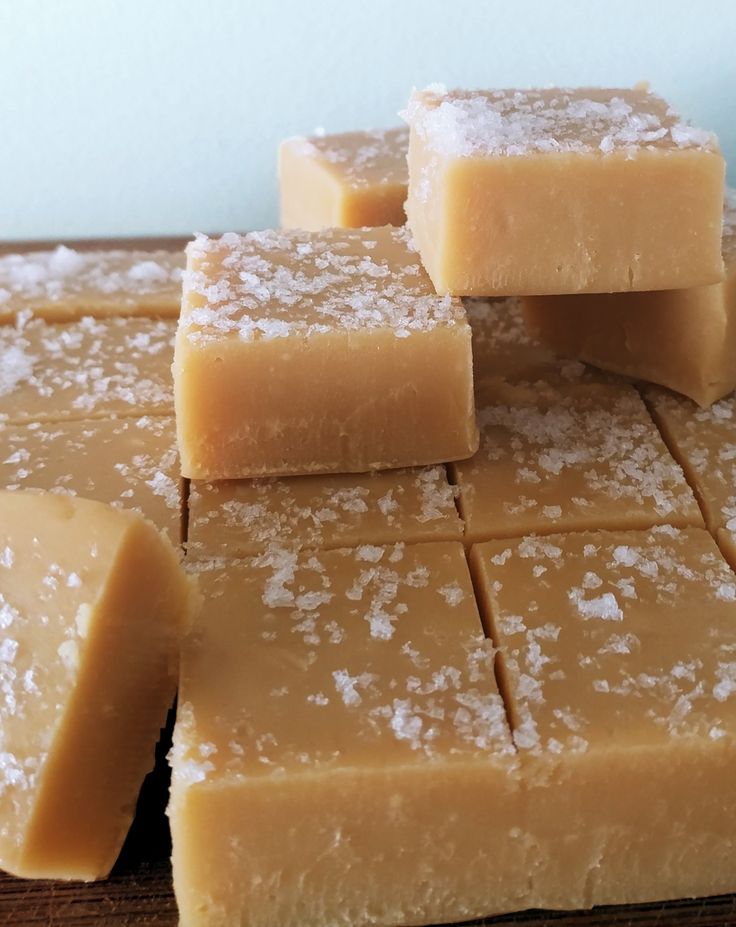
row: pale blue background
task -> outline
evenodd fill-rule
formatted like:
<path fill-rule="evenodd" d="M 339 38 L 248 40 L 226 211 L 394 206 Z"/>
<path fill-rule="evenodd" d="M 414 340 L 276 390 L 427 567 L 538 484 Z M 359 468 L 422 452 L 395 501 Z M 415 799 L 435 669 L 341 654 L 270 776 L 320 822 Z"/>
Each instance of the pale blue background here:
<path fill-rule="evenodd" d="M 327 131 L 392 124 L 411 87 L 437 81 L 460 86 L 522 86 L 556 84 L 629 84 L 646 78 L 696 123 L 717 130 L 726 155 L 736 163 L 736 0 L 652 2 L 648 0 L 501 0 L 275 0 L 0 0 L 0 238 L 170 233 L 265 227 L 276 222 L 275 149 L 279 138 L 324 126 Z"/>

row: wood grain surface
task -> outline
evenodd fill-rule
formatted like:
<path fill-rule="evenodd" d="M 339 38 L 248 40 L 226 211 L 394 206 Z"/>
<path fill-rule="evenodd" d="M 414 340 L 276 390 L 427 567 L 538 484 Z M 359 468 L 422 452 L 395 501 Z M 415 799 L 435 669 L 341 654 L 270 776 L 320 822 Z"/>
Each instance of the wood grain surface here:
<path fill-rule="evenodd" d="M 11 927 L 92 927 L 176 927 L 178 920 L 171 879 L 169 830 L 165 812 L 168 793 L 168 766 L 165 758 L 169 748 L 173 718 L 171 713 L 156 752 L 156 764 L 143 786 L 134 823 L 117 864 L 109 879 L 94 883 L 72 883 L 20 880 L 0 873 L 0 925 Z M 587 911 L 561 912 L 531 911 L 474 921 L 475 925 L 513 925 L 517 927 L 655 927 L 736 927 L 736 898 L 735 894 L 711 898 L 628 906 L 602 907 Z M 64 242 L 82 251 L 107 248 L 180 250 L 189 237 L 162 237 L 158 238 L 93 239 Z M 58 241 L 0 242 L 0 254 L 54 248 Z M 736 857 L 734 863 L 734 882 L 736 886 Z"/>

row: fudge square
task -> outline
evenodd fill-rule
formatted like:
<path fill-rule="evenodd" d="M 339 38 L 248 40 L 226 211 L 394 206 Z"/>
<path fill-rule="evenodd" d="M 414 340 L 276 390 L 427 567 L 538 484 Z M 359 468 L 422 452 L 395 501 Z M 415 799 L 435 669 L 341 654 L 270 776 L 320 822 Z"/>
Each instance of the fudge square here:
<path fill-rule="evenodd" d="M 0 648 L 2 749 L 0 767 L 0 868 L 26 878 L 95 879 L 109 874 L 135 812 L 136 799 L 145 774 L 153 765 L 154 749 L 176 690 L 180 643 L 194 600 L 173 546 L 148 522 L 136 513 L 117 511 L 99 502 L 47 493 L 0 491 L 0 622 L 4 631 Z"/>
<path fill-rule="evenodd" d="M 436 295 L 405 229 L 328 230 L 321 233 L 264 231 L 212 239 L 200 236 L 188 246 L 188 264 L 173 367 L 179 447 L 183 476 L 205 480 L 328 472 L 354 472 L 437 463 L 469 456 L 478 447 L 473 404 L 471 333 L 461 301 Z"/>
<path fill-rule="evenodd" d="M 405 223 L 404 203 L 406 198 L 408 178 L 407 165 L 408 129 L 402 127 L 385 130 L 373 130 L 290 138 L 281 143 L 279 150 L 279 175 L 281 227 L 313 230 L 330 227 L 400 226 Z"/>
<path fill-rule="evenodd" d="M 198 574 L 206 605 L 185 644 L 172 761 L 171 821 L 174 881 L 182 927 L 237 924 L 306 927 L 337 924 L 388 925 L 448 922 L 526 906 L 529 870 L 537 862 L 536 849 L 524 833 L 514 753 L 494 675 L 492 647 L 484 636 L 461 543 L 443 542 L 414 545 L 368 546 L 312 554 L 279 551 Z"/>
<path fill-rule="evenodd" d="M 183 252 L 153 251 L 149 252 L 116 250 L 81 252 L 61 245 L 52 251 L 40 251 L 0 256 L 0 323 L 10 322 L 20 313 L 27 313 L 55 322 L 74 320 L 87 315 L 102 317 L 118 315 L 138 315 L 177 318 L 181 300 L 181 279 L 184 263 Z"/>
<path fill-rule="evenodd" d="M 696 494 L 704 514 L 707 527 L 712 533 L 716 533 L 726 556 L 736 569 L 736 471 L 736 397 L 732 394 L 706 409 L 699 409 L 692 401 L 656 387 L 646 389 L 646 399 L 669 447 L 680 462 Z"/>
<path fill-rule="evenodd" d="M 564 384 L 538 382 L 533 384 L 485 380 L 477 384 L 478 419 L 481 431 L 480 449 L 472 458 L 451 464 L 451 477 L 459 488 L 459 508 L 466 525 L 466 539 L 473 541 L 530 534 L 545 534 L 599 528 L 646 528 L 656 524 L 704 525 L 699 507 L 681 468 L 669 452 L 637 391 L 631 385 L 580 381 Z"/>
<path fill-rule="evenodd" d="M 432 87 L 413 94 L 404 115 L 410 126 L 407 216 L 424 264 L 438 292 L 476 296 L 579 293 L 682 288 L 717 283 L 723 276 L 720 243 L 725 164 L 714 135 L 687 125 L 663 100 L 641 85 L 631 89 L 565 89 L 469 91 Z"/>
<path fill-rule="evenodd" d="M 594 364 L 604 369 L 660 384 L 690 397 L 702 406 L 708 406 L 736 388 L 736 192 L 729 191 L 724 205 L 722 247 L 726 276 L 723 282 L 702 287 L 654 292 L 527 297 L 523 301 L 523 312 L 530 338 L 537 339 L 561 355 Z"/>
<path fill-rule="evenodd" d="M 140 512 L 167 534 L 173 544 L 181 542 L 181 518 L 183 490 L 179 469 L 174 416 L 145 416 L 47 423 L 39 422 L 16 426 L 0 426 L 0 487 L 12 490 L 35 488 L 62 494 L 77 495 Z"/>
<path fill-rule="evenodd" d="M 187 556 L 202 559 L 242 557 L 259 553 L 274 545 L 321 550 L 362 545 L 462 539 L 463 525 L 457 512 L 453 487 L 449 483 L 444 466 L 372 472 L 367 474 L 330 474 L 254 480 L 191 481 L 188 500 L 188 533 Z"/>
<path fill-rule="evenodd" d="M 117 317 L 101 319 L 86 316 L 74 322 L 51 324 L 39 319 L 24 320 L 20 316 L 17 325 L 0 325 L 0 423 L 15 424 L 36 421 L 102 418 L 118 415 L 172 414 L 174 403 L 171 369 L 176 324 L 173 320 Z"/>
<path fill-rule="evenodd" d="M 547 863 L 533 883 L 534 906 L 573 908 L 733 892 L 736 731 L 736 582 L 711 537 L 702 529 L 679 530 L 665 526 L 642 532 L 596 532 L 491 542 L 473 547 L 471 559 L 483 612 L 499 651 L 499 677 L 520 758 L 530 817 Z"/>

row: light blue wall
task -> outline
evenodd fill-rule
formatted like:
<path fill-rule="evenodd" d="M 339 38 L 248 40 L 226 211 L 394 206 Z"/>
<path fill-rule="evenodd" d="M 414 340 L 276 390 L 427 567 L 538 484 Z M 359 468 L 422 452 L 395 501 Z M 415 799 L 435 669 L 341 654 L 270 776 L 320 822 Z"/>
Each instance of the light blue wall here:
<path fill-rule="evenodd" d="M 411 87 L 437 81 L 460 86 L 522 86 L 554 84 L 629 84 L 645 78 L 696 123 L 717 130 L 727 156 L 736 163 L 736 0 L 653 2 L 649 0 L 488 0 L 179 0 L 0 0 L 0 238 L 169 233 L 267 226 L 276 222 L 275 146 L 281 137 L 325 126 L 328 131 L 393 123 Z"/>

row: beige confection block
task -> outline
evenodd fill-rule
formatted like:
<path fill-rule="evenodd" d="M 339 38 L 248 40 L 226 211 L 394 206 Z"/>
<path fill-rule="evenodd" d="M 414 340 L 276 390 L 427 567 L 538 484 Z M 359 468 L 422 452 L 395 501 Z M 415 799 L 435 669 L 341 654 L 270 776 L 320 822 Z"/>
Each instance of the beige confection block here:
<path fill-rule="evenodd" d="M 89 315 L 101 318 L 116 315 L 136 315 L 177 318 L 181 301 L 181 280 L 184 263 L 184 251 L 77 251 L 61 245 L 52 251 L 40 251 L 0 256 L 0 323 L 12 322 L 19 313 L 29 313 L 53 322 L 68 321 Z"/>
<path fill-rule="evenodd" d="M 105 876 L 113 865 L 134 814 L 138 790 L 154 759 L 154 748 L 177 686 L 180 638 L 189 619 L 190 587 L 173 546 L 139 515 L 80 498 L 43 493 L 0 491 L 0 616 L 3 632 L 0 653 L 2 750 L 0 764 L 0 867 L 18 876 L 90 880 Z"/>
<path fill-rule="evenodd" d="M 182 927 L 311 927 L 442 923 L 525 906 L 529 872 L 537 853 L 519 826 L 521 799 L 504 709 L 494 679 L 493 652 L 482 631 L 462 545 L 452 542 L 336 550 L 317 554 L 273 554 L 199 574 L 207 605 L 184 649 L 172 762 L 171 819 L 174 881 Z"/>
<path fill-rule="evenodd" d="M 405 127 L 386 130 L 360 131 L 328 135 L 290 138 L 281 143 L 279 150 L 279 175 L 281 227 L 314 230 L 331 227 L 402 226 L 405 222 L 404 203 L 407 191 L 407 165 L 408 131 Z"/>
<path fill-rule="evenodd" d="M 626 384 L 584 383 L 561 385 L 539 383 L 532 385 L 488 381 L 479 384 L 477 400 L 481 440 L 480 450 L 471 459 L 451 464 L 451 477 L 459 488 L 459 507 L 466 524 L 466 536 L 470 541 L 598 528 L 643 528 L 665 523 L 681 526 L 703 524 L 698 505 L 680 467 L 669 453 L 636 389 Z"/>
<path fill-rule="evenodd" d="M 170 415 L 84 421 L 40 422 L 17 426 L 0 426 L 0 487 L 11 490 L 35 488 L 63 494 L 77 495 L 141 513 L 167 534 L 173 544 L 181 542 L 182 494 L 174 419 Z"/>
<path fill-rule="evenodd" d="M 580 362 L 558 356 L 529 333 L 524 322 L 521 300 L 516 297 L 493 299 L 470 297 L 463 300 L 472 332 L 474 379 L 478 381 L 500 378 L 513 382 L 535 382 L 539 380 L 549 383 L 610 382 L 611 376 Z"/>
<path fill-rule="evenodd" d="M 706 409 L 698 408 L 692 401 L 656 387 L 646 389 L 646 400 L 671 451 L 681 465 L 699 501 L 708 529 L 713 533 L 719 532 L 719 539 L 724 540 L 728 535 L 736 536 L 736 397 L 732 394 Z M 736 569 L 736 559 L 728 553 L 729 558 Z"/>
<path fill-rule="evenodd" d="M 332 472 L 354 472 L 432 464 L 467 457 L 478 447 L 473 404 L 471 332 L 460 300 L 437 296 L 404 229 L 383 228 L 355 230 L 329 230 L 321 233 L 263 231 L 241 236 L 231 233 L 219 239 L 198 238 L 189 245 L 183 305 L 176 342 L 174 377 L 179 448 L 184 476 L 206 480 Z"/>
<path fill-rule="evenodd" d="M 702 406 L 707 406 L 733 390 L 736 385 L 736 198 L 732 192 L 725 205 L 722 243 L 726 277 L 722 283 L 688 289 L 616 294 L 528 297 L 524 301 L 524 315 L 532 337 L 536 338 L 561 355 L 595 364 L 601 368 L 663 385 L 692 398 Z"/>
<path fill-rule="evenodd" d="M 298 548 L 326 549 L 403 541 L 409 543 L 436 540 L 460 540 L 464 530 L 455 505 L 454 494 L 443 465 L 405 470 L 379 471 L 367 474 L 342 474 L 216 482 L 191 481 L 188 500 L 189 522 L 187 555 L 200 559 L 246 556 L 259 553 L 274 545 Z"/>
<path fill-rule="evenodd" d="M 428 272 L 439 293 L 474 296 L 533 295 L 683 288 L 718 283 L 723 277 L 720 243 L 725 164 L 714 135 L 683 123 L 666 102 L 641 86 L 633 89 L 566 89 L 469 91 L 432 88 L 412 94 L 405 116 L 410 126 L 407 219 Z"/>
<path fill-rule="evenodd" d="M 49 324 L 40 319 L 13 326 L 0 326 L 0 423 L 14 424 L 27 422 L 110 417 L 117 415 L 172 414 L 173 410 L 173 387 L 171 369 L 176 323 L 172 320 L 154 320 L 142 318 L 112 318 L 104 320 L 85 317 L 76 322 Z"/>
<path fill-rule="evenodd" d="M 733 891 L 736 841 L 732 822 L 736 796 L 736 582 L 711 537 L 704 530 L 661 527 L 644 532 L 599 532 L 490 542 L 473 548 L 471 560 L 483 612 L 498 650 L 497 669 L 520 760 L 530 825 L 546 863 L 532 883 L 533 906 L 567 908 L 701 896 Z"/>

